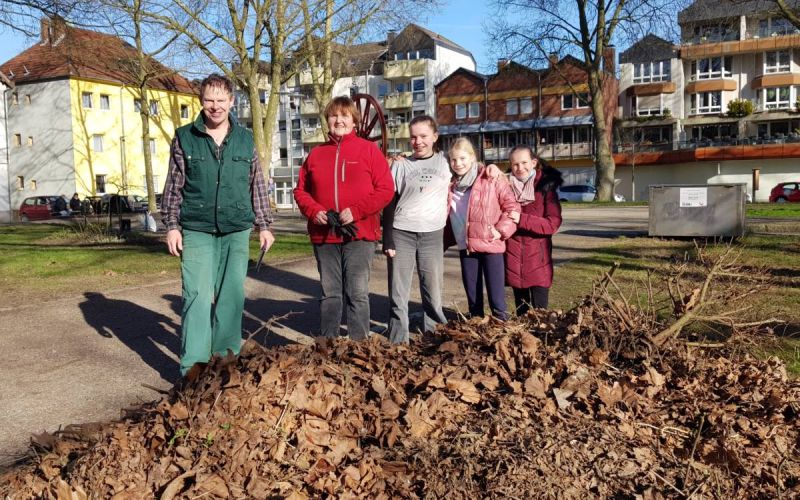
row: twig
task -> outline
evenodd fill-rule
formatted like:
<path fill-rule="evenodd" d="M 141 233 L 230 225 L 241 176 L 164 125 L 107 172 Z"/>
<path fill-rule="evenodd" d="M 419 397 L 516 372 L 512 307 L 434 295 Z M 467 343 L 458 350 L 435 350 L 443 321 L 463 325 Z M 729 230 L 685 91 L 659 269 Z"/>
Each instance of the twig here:
<path fill-rule="evenodd" d="M 688 437 L 689 432 L 680 428 L 669 426 L 662 427 L 658 427 L 653 425 L 642 422 L 635 422 L 635 424 L 639 426 L 648 427 L 658 431 L 663 434 L 664 433 L 673 433 L 682 437 Z"/>
<path fill-rule="evenodd" d="M 700 423 L 698 427 L 697 431 L 689 459 L 684 476 L 683 484 L 688 485 L 691 469 L 693 462 L 693 457 L 695 453 L 697 445 L 698 445 L 705 420 L 705 415 L 703 414 L 700 419 Z"/>
<path fill-rule="evenodd" d="M 652 470 L 649 471 L 649 472 L 669 486 L 674 490 L 681 495 L 685 497 L 687 496 L 685 492 L 682 490 L 678 488 L 672 483 L 668 481 L 668 480 Z"/>
<path fill-rule="evenodd" d="M 143 383 L 142 382 L 141 386 L 149 389 L 161 394 L 165 395 L 169 394 L 169 391 L 158 388 L 149 384 Z"/>

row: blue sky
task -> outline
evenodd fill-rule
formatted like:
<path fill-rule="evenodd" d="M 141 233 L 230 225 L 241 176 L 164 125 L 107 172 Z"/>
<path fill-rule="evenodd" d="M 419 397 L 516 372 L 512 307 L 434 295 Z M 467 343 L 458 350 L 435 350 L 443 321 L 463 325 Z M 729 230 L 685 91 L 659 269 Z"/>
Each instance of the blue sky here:
<path fill-rule="evenodd" d="M 483 19 L 489 17 L 489 9 L 485 0 L 445 0 L 440 10 L 429 14 L 426 19 L 421 19 L 420 24 L 450 39 L 472 52 L 478 66 L 478 71 L 491 71 L 498 56 L 488 53 L 486 48 L 487 37 L 484 32 L 482 25 Z M 28 38 L 18 33 L 5 30 L 0 33 L 0 63 L 5 62 L 36 42 L 37 38 Z"/>

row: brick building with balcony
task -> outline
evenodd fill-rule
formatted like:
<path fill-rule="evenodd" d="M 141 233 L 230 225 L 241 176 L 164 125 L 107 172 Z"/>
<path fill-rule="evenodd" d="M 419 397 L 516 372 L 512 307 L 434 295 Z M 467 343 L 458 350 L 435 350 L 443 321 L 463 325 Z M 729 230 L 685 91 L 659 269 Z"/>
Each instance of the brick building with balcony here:
<path fill-rule="evenodd" d="M 446 149 L 456 137 L 465 136 L 471 139 L 482 162 L 507 163 L 509 150 L 519 144 L 530 144 L 541 157 L 562 170 L 568 183 L 593 183 L 595 174 L 594 159 L 595 148 L 593 118 L 589 104 L 587 75 L 582 62 L 568 55 L 560 61 L 552 57 L 547 69 L 533 69 L 509 60 L 499 60 L 497 73 L 488 76 L 459 68 L 436 86 L 437 116 L 439 120 L 442 148 Z M 607 54 L 607 101 L 606 106 L 607 126 L 610 131 L 616 108 L 617 83 L 611 65 L 614 57 L 613 50 Z"/>
<path fill-rule="evenodd" d="M 800 32 L 780 15 L 774 3 L 760 1 L 698 0 L 678 14 L 682 42 L 676 46 L 651 34 L 621 54 L 620 105 L 622 114 L 617 131 L 617 176 L 623 179 L 619 191 L 632 199 L 647 199 L 647 185 L 659 183 L 746 183 L 751 193 L 754 168 L 760 171 L 760 189 L 754 193 L 756 201 L 766 201 L 771 187 L 781 181 L 794 179 L 798 174 L 798 154 L 800 148 Z"/>

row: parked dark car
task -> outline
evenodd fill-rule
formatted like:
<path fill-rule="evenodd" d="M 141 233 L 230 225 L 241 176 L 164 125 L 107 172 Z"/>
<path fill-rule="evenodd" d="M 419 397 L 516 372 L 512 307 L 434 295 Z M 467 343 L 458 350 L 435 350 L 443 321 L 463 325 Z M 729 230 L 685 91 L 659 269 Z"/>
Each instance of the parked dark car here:
<path fill-rule="evenodd" d="M 43 220 L 58 217 L 61 215 L 53 212 L 53 204 L 57 197 L 54 195 L 44 195 L 42 196 L 36 196 L 25 198 L 21 204 L 19 210 L 19 219 L 24 222 L 35 220 Z"/>
<path fill-rule="evenodd" d="M 794 202 L 800 202 L 800 182 L 784 182 L 777 185 L 772 189 L 769 198 L 769 202 L 779 203 Z"/>

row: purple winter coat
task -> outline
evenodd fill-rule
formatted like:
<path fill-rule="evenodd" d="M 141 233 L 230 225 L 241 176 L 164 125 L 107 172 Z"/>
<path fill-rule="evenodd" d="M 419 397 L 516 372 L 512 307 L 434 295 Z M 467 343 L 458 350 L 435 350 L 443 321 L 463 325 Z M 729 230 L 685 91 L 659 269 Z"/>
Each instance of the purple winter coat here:
<path fill-rule="evenodd" d="M 562 223 L 561 208 L 556 189 L 563 183 L 560 171 L 550 167 L 536 170 L 535 185 L 535 201 L 521 207 L 520 221 L 513 236 L 506 241 L 505 263 L 506 271 L 506 284 L 514 288 L 528 288 L 534 286 L 551 287 L 553 277 L 552 244 L 552 235 L 556 233 Z"/>

